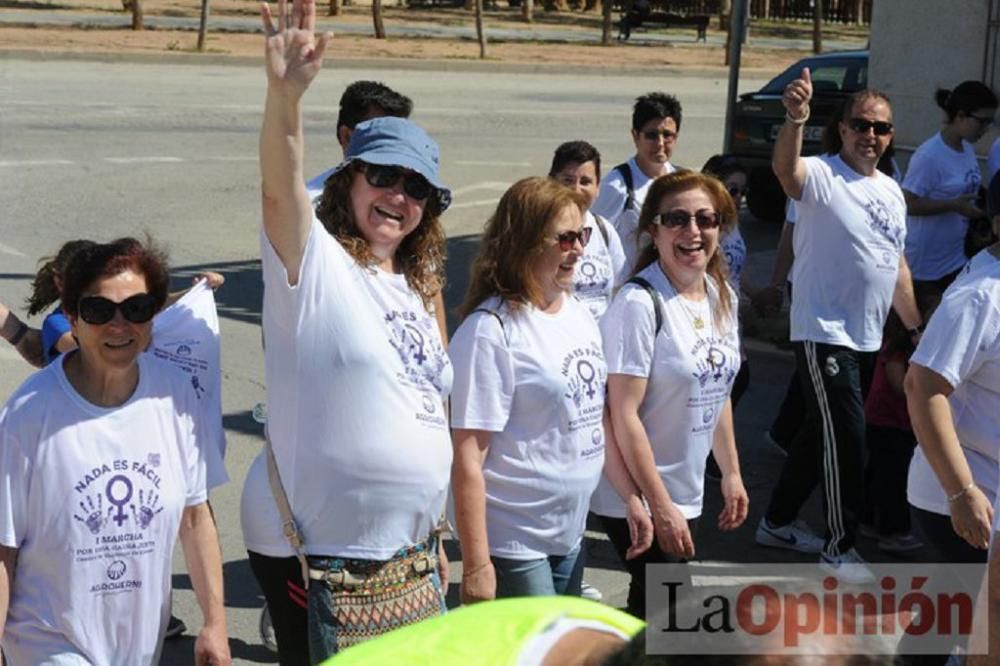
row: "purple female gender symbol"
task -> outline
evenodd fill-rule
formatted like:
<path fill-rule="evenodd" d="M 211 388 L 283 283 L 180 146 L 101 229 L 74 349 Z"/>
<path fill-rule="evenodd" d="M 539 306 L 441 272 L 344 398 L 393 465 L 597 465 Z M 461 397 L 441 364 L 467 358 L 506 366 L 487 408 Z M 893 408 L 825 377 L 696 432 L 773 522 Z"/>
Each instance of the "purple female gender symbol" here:
<path fill-rule="evenodd" d="M 110 479 L 106 486 L 106 496 L 109 502 L 118 508 L 117 513 L 112 518 L 119 527 L 129 518 L 122 508 L 131 500 L 133 493 L 133 484 L 125 475 L 116 475 Z M 121 482 L 125 484 L 126 490 L 126 494 L 120 499 L 115 498 L 113 492 L 113 487 L 117 482 Z"/>

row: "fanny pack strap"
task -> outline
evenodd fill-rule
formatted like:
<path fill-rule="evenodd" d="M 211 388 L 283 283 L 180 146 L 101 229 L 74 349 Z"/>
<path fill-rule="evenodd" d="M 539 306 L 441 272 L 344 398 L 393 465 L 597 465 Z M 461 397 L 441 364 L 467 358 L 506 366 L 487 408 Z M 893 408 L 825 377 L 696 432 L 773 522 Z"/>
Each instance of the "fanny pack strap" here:
<path fill-rule="evenodd" d="M 304 540 L 296 522 L 280 477 L 276 461 L 267 428 L 265 426 L 265 447 L 267 463 L 269 484 L 281 518 L 283 535 L 295 553 L 300 565 L 305 589 L 308 589 L 310 581 L 310 572 L 304 549 Z"/>
<path fill-rule="evenodd" d="M 314 580 L 319 580 L 348 589 L 357 588 L 367 583 L 372 576 L 361 574 L 356 574 L 346 569 L 337 571 L 309 568 L 309 577 Z M 412 559 L 409 566 L 413 573 L 421 576 L 436 570 L 438 563 L 436 552 L 438 538 L 434 532 L 424 543 L 426 547 L 423 552 L 407 556 Z"/>

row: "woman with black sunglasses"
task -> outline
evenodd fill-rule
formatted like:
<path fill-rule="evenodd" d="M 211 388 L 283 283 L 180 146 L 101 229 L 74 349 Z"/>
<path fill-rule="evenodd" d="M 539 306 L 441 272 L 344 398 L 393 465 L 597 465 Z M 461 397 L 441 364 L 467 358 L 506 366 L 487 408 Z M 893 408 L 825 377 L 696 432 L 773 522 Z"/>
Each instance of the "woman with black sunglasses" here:
<path fill-rule="evenodd" d="M 315 3 L 297 0 L 290 6 L 282 0 L 275 17 L 263 7 L 267 93 L 260 142 L 263 226 L 261 232 L 269 450 L 250 467 L 242 496 L 242 526 L 251 566 L 267 601 L 282 664 L 317 663 L 349 645 L 444 611 L 442 583 L 448 577 L 436 529 L 444 508 L 452 455 L 443 403 L 450 392 L 452 372 L 431 307 L 443 279 L 445 237 L 439 217 L 450 203 L 450 194 L 438 177 L 439 150 L 433 139 L 416 124 L 398 117 L 380 117 L 357 124 L 343 160 L 326 181 L 314 215 L 303 174 L 303 96 L 319 72 L 330 35 L 314 35 Z M 302 541 L 285 539 L 290 525 L 283 516 L 293 518 Z"/>
<path fill-rule="evenodd" d="M 727 282 L 719 236 L 735 226 L 736 214 L 732 199 L 717 178 L 693 172 L 678 172 L 653 181 L 640 214 L 639 232 L 652 240 L 638 258 L 635 277 L 621 288 L 600 325 L 608 368 L 608 402 L 613 429 L 625 462 L 649 507 L 657 540 L 643 556 L 627 561 L 628 535 L 624 508 L 603 479 L 591 503 L 631 576 L 627 605 L 630 614 L 646 617 L 645 564 L 683 561 L 695 557 L 694 532 L 702 511 L 706 458 L 712 451 L 720 468 L 724 507 L 717 520 L 720 530 L 733 530 L 742 524 L 748 512 L 748 497 L 742 481 L 735 443 L 730 393 L 741 362 L 736 310 L 737 296 Z"/>
<path fill-rule="evenodd" d="M 502 197 L 487 224 L 462 310 L 464 318 L 448 349 L 455 367 L 455 388 L 452 398 L 454 458 L 452 478 L 456 517 L 463 557 L 462 600 L 466 603 L 512 596 L 579 595 L 584 564 L 581 547 L 590 497 L 605 466 L 626 501 L 631 530 L 630 555 L 648 548 L 651 530 L 639 494 L 622 464 L 604 419 L 606 373 L 599 330 L 588 308 L 572 295 L 574 271 L 592 234 L 581 218 L 588 202 L 584 196 L 550 178 L 529 178 L 516 182 Z"/>
<path fill-rule="evenodd" d="M 934 99 L 946 115 L 944 127 L 920 146 L 911 157 L 902 186 L 907 206 L 907 231 L 905 252 L 912 274 L 915 289 L 922 294 L 940 296 L 957 275 L 968 259 L 965 254 L 965 239 L 970 220 L 985 217 L 986 213 L 977 206 L 982 178 L 974 145 L 993 125 L 999 101 L 991 89 L 979 81 L 965 81 L 952 90 L 938 90 Z"/>
<path fill-rule="evenodd" d="M 155 249 L 128 238 L 105 244 L 89 244 L 76 252 L 62 275 L 62 300 L 77 346 L 31 378 L 12 396 L 0 414 L 0 608 L 5 608 L 6 626 L 0 624 L 5 652 L 13 663 L 48 663 L 51 658 L 103 663 L 155 664 L 169 617 L 172 551 L 177 537 L 182 541 L 188 570 L 206 622 L 195 644 L 195 663 L 230 664 L 222 596 L 222 569 L 216 529 L 207 502 L 207 477 L 221 466 L 218 447 L 204 435 L 207 426 L 197 390 L 187 375 L 144 351 L 150 341 L 153 317 L 166 302 L 168 278 L 164 257 Z"/>

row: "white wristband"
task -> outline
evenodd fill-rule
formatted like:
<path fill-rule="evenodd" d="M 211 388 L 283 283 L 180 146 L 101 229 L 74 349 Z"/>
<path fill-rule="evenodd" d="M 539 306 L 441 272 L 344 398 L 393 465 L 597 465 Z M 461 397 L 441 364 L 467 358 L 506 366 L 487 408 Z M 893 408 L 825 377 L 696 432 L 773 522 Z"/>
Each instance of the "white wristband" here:
<path fill-rule="evenodd" d="M 794 125 L 801 126 L 805 124 L 810 117 L 810 107 L 806 105 L 806 112 L 804 116 L 800 118 L 793 118 L 786 110 L 785 118 L 786 122 L 790 123 Z"/>

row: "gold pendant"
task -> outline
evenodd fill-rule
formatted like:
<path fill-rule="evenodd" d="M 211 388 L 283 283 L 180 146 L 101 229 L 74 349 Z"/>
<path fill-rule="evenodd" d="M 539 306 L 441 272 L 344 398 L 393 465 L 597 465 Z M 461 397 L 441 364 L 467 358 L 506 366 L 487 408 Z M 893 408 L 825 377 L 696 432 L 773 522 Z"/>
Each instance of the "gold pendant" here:
<path fill-rule="evenodd" d="M 700 316 L 696 316 L 693 320 L 693 325 L 696 330 L 700 330 L 704 328 L 704 321 Z"/>

